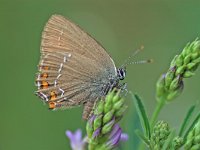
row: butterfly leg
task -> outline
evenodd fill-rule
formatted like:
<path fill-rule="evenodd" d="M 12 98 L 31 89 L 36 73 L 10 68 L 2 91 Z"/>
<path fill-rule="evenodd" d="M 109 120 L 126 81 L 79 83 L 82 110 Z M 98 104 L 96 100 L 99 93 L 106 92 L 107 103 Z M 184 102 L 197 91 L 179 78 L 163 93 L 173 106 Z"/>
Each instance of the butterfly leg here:
<path fill-rule="evenodd" d="M 122 93 L 124 93 L 124 96 L 126 96 L 128 92 L 127 85 L 127 83 L 123 83 L 119 85 L 118 88 L 121 89 Z"/>

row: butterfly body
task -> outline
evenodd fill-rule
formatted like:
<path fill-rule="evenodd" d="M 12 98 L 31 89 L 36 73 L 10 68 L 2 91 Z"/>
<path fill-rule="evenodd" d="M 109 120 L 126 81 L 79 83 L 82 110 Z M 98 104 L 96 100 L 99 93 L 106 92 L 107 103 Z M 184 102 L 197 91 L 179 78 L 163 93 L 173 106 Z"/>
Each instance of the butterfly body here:
<path fill-rule="evenodd" d="M 117 86 L 120 80 L 119 75 L 122 76 L 126 74 L 119 74 L 119 70 L 117 70 L 114 63 L 112 59 L 106 52 L 104 48 L 89 35 L 85 32 L 77 25 L 76 25 L 67 19 L 59 15 L 53 15 L 48 21 L 46 25 L 42 34 L 41 49 L 41 56 L 39 64 L 39 72 L 36 77 L 36 84 L 38 88 L 36 94 L 48 104 L 50 109 L 69 108 L 75 106 L 84 105 L 83 119 L 87 119 L 91 111 L 93 106 L 98 98 L 105 95 L 110 89 Z"/>

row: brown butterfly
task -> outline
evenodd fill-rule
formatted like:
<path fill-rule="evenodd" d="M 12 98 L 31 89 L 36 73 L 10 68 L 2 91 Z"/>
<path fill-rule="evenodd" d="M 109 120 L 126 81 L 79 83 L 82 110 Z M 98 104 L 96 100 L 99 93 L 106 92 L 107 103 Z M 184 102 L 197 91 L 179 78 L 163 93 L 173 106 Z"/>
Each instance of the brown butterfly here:
<path fill-rule="evenodd" d="M 39 64 L 39 73 L 37 73 L 36 82 L 38 89 L 35 93 L 48 104 L 50 109 L 69 108 L 82 105 L 84 106 L 83 114 L 83 118 L 87 119 L 95 103 L 99 97 L 104 96 L 111 89 L 118 86 L 119 80 L 123 80 L 125 76 L 125 67 L 120 68 L 116 69 L 115 65 L 111 57 L 107 53 L 103 47 L 88 34 L 85 32 L 77 25 L 60 15 L 53 15 L 48 21 L 45 26 L 42 34 L 41 49 L 40 47 L 41 56 Z"/>

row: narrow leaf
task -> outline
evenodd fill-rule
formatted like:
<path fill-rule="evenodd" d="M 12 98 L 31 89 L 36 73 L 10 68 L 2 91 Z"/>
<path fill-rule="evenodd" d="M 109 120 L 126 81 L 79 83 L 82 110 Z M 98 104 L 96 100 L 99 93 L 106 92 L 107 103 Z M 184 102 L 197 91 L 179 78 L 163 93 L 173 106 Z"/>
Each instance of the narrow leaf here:
<path fill-rule="evenodd" d="M 150 145 L 148 138 L 147 138 L 142 134 L 140 130 L 135 130 L 136 135 L 148 146 Z"/>
<path fill-rule="evenodd" d="M 187 127 L 187 126 L 189 123 L 192 117 L 192 115 L 195 109 L 196 105 L 192 105 L 188 111 L 184 119 L 179 132 L 179 135 L 181 138 L 184 132 Z"/>
<path fill-rule="evenodd" d="M 140 99 L 138 95 L 134 94 L 134 96 L 131 92 L 131 94 L 134 100 L 134 105 L 135 103 L 136 110 L 138 114 L 140 121 L 141 124 L 146 136 L 149 138 L 150 138 L 150 126 L 148 118 L 143 104 L 141 99 Z"/>
<path fill-rule="evenodd" d="M 127 128 L 127 133 L 131 133 L 137 129 L 141 130 L 141 127 L 139 118 L 137 113 L 135 109 L 132 109 L 130 114 L 132 115 L 129 115 L 127 121 L 128 119 Z M 136 134 L 132 134 L 134 135 L 130 136 L 128 144 L 128 147 L 132 147 L 134 145 L 135 147 L 139 147 L 137 146 L 142 142 L 138 137 Z"/>
<path fill-rule="evenodd" d="M 186 139 L 188 134 L 192 129 L 200 118 L 200 111 L 197 116 L 196 116 L 194 120 L 188 129 L 184 136 L 184 141 Z"/>

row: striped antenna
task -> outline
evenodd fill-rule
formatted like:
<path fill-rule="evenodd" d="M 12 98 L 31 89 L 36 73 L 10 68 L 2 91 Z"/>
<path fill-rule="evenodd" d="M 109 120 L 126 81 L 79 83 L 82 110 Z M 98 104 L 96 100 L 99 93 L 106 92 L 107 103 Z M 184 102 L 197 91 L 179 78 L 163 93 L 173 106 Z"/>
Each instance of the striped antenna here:
<path fill-rule="evenodd" d="M 135 51 L 126 59 L 121 67 L 122 68 L 128 65 L 130 62 L 129 62 L 131 59 L 132 58 L 135 56 L 144 49 L 144 46 L 141 46 L 140 48 Z"/>
<path fill-rule="evenodd" d="M 135 51 L 126 59 L 121 67 L 122 68 L 126 67 L 127 65 L 136 64 L 153 63 L 152 62 L 154 61 L 152 59 L 146 60 L 142 60 L 131 62 L 130 61 L 131 59 L 144 49 L 144 46 L 141 46 L 140 48 Z"/>
<path fill-rule="evenodd" d="M 150 60 L 141 60 L 133 62 L 128 63 L 127 65 L 135 64 L 139 64 L 152 63 L 153 61 L 153 59 L 148 59 Z"/>

